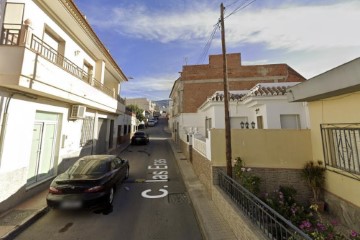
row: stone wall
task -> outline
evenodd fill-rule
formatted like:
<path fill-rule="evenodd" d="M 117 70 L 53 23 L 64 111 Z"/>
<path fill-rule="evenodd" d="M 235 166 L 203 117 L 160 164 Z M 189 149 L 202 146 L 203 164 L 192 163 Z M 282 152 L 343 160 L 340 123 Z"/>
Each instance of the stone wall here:
<path fill-rule="evenodd" d="M 258 227 L 253 224 L 238 208 L 226 194 L 224 194 L 222 190 L 217 186 L 213 186 L 212 191 L 212 199 L 214 203 L 217 207 L 235 234 L 237 239 L 246 240 L 252 240 L 256 239 L 259 240 L 263 240 L 267 239 L 258 228 Z"/>
<path fill-rule="evenodd" d="M 360 232 L 360 208 L 328 192 L 324 192 L 324 199 L 326 203 L 327 209 L 331 215 L 333 215 L 342 223 L 351 229 L 355 230 L 356 232 Z"/>

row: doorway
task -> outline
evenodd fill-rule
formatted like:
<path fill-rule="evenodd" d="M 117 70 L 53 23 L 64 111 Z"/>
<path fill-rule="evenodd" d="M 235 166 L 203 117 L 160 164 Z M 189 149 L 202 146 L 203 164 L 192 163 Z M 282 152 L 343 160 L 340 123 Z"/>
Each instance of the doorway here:
<path fill-rule="evenodd" d="M 33 184 L 49 178 L 55 174 L 54 167 L 54 162 L 55 150 L 57 135 L 57 131 L 59 115 L 51 113 L 37 112 L 33 130 L 32 144 L 28 174 L 27 184 Z"/>

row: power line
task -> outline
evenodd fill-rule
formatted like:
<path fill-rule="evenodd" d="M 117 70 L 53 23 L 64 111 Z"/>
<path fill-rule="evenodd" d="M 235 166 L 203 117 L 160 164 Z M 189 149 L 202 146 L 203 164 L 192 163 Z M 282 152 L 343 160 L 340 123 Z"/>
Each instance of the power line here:
<path fill-rule="evenodd" d="M 237 0 L 232 3 L 226 6 L 225 8 L 227 8 L 235 4 L 241 0 Z"/>
<path fill-rule="evenodd" d="M 203 62 L 205 59 L 211 46 L 212 41 L 214 38 L 217 31 L 220 27 L 220 19 L 214 26 L 209 38 L 206 43 L 200 56 L 197 63 L 199 64 L 203 63 Z M 230 14 L 223 18 L 225 19 L 236 13 L 245 8 L 257 0 L 248 1 L 248 0 L 242 3 L 236 8 Z M 239 2 L 241 0 L 237 0 L 232 3 L 226 6 L 229 7 Z"/>
<path fill-rule="evenodd" d="M 243 9 L 247 7 L 251 4 L 257 0 L 253 0 L 249 2 L 245 2 L 243 3 L 234 10 L 228 15 L 223 18 L 225 19 L 238 12 Z"/>
<path fill-rule="evenodd" d="M 209 39 L 208 39 L 206 44 L 205 45 L 201 55 L 200 56 L 198 60 L 198 64 L 202 63 L 205 59 L 207 55 L 211 45 L 212 41 L 214 38 L 216 33 L 219 28 L 219 22 L 216 24 L 215 24 L 211 34 L 210 35 Z"/>

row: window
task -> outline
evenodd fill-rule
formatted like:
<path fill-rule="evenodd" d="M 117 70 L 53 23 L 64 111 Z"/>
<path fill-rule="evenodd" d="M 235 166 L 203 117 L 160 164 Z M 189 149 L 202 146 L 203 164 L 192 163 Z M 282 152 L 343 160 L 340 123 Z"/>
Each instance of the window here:
<path fill-rule="evenodd" d="M 84 146 L 92 144 L 93 138 L 94 120 L 92 117 L 85 117 L 87 118 L 83 119 L 83 123 L 81 131 L 81 143 L 80 141 L 81 146 Z"/>
<path fill-rule="evenodd" d="M 127 128 L 127 125 L 124 125 L 124 134 L 122 135 L 127 135 L 127 130 L 128 132 Z"/>
<path fill-rule="evenodd" d="M 45 25 L 45 31 L 43 37 L 43 45 L 41 49 L 41 55 L 43 56 L 52 62 L 62 67 L 67 68 L 68 71 L 68 64 L 64 64 L 64 57 L 63 57 L 65 49 L 65 41 L 54 31 L 49 27 Z"/>
<path fill-rule="evenodd" d="M 16 3 L 7 3 L 5 9 L 3 28 L 1 35 L 2 35 L 1 44 L 12 45 L 17 45 L 19 44 L 19 40 L 20 32 L 23 20 L 24 10 L 24 4 Z"/>
<path fill-rule="evenodd" d="M 322 141 L 325 163 L 326 165 L 343 170 L 347 172 L 353 173 L 360 174 L 360 124 L 322 124 L 321 127 Z"/>
<path fill-rule="evenodd" d="M 92 83 L 93 67 L 91 64 L 86 61 L 84 61 L 83 72 L 83 80 L 85 80 L 89 82 L 90 83 Z"/>
<path fill-rule="evenodd" d="M 293 114 L 289 114 L 291 115 L 280 115 L 280 119 L 281 129 L 300 129 L 300 124 L 299 115 Z"/>

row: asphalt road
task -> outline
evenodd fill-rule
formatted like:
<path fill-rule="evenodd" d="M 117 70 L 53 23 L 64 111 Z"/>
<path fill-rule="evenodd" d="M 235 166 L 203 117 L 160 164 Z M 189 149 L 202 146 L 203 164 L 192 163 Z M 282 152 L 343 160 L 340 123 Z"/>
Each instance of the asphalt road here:
<path fill-rule="evenodd" d="M 133 240 L 178 240 L 190 239 L 194 240 L 203 239 L 196 219 L 194 210 L 187 195 L 184 183 L 170 147 L 166 139 L 171 136 L 162 130 L 167 123 L 165 119 L 160 119 L 156 126 L 145 129 L 150 135 L 150 144 L 142 146 L 130 146 L 120 155 L 130 161 L 130 176 L 128 180 L 119 186 L 115 195 L 112 212 L 106 213 L 95 213 L 87 211 L 79 211 L 65 212 L 52 210 L 20 234 L 15 239 L 23 240 L 58 239 L 75 240 L 79 239 L 94 240 L 120 239 Z"/>

